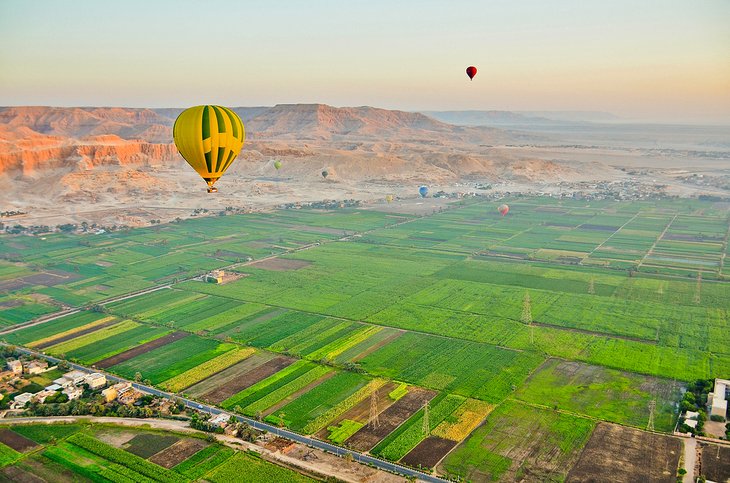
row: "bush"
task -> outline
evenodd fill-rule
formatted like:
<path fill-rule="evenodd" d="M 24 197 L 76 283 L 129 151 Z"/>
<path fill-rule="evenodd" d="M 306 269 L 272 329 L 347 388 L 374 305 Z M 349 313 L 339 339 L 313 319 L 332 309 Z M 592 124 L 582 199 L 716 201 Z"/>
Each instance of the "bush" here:
<path fill-rule="evenodd" d="M 711 415 L 710 418 L 711 421 L 721 422 L 725 422 L 726 418 L 720 415 Z"/>

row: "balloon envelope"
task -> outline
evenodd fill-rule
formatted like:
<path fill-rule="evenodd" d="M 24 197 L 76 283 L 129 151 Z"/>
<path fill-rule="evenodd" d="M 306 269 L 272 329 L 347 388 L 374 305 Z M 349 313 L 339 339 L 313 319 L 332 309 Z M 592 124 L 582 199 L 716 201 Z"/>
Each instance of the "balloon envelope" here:
<path fill-rule="evenodd" d="M 386 197 L 386 201 L 389 203 L 391 203 L 392 202 L 394 198 L 393 195 L 387 195 Z"/>
<path fill-rule="evenodd" d="M 427 186 L 421 186 L 418 191 L 421 197 L 426 197 L 426 194 L 427 196 L 429 190 Z"/>
<path fill-rule="evenodd" d="M 277 161 L 274 162 L 274 166 L 276 170 L 279 170 L 281 168 L 282 164 L 281 162 L 277 160 Z"/>
<path fill-rule="evenodd" d="M 498 207 L 498 210 L 502 216 L 505 216 L 509 211 L 509 206 L 505 204 L 503 204 Z"/>
<path fill-rule="evenodd" d="M 326 179 L 329 174 L 327 170 L 323 170 L 321 174 L 322 174 L 323 178 L 325 178 Z"/>
<path fill-rule="evenodd" d="M 477 73 L 477 68 L 474 66 L 469 66 L 468 68 L 467 66 L 466 72 L 468 76 L 472 81 L 473 79 Z"/>
<path fill-rule="evenodd" d="M 239 153 L 244 143 L 245 137 L 244 125 L 238 116 L 231 110 L 225 107 L 210 105 L 202 105 L 186 109 L 177 117 L 173 129 L 174 142 L 180 153 L 187 162 L 208 183 L 208 192 L 218 191 L 212 186 L 225 172 Z"/>

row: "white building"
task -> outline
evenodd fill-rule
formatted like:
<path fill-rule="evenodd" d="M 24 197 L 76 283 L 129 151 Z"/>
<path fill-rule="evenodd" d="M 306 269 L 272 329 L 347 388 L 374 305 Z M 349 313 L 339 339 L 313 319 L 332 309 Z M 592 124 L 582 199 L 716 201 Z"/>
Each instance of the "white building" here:
<path fill-rule="evenodd" d="M 34 395 L 28 392 L 15 396 L 12 405 L 12 409 L 20 409 L 25 407 L 27 403 L 31 401 Z"/>
<path fill-rule="evenodd" d="M 727 394 L 729 388 L 730 390 L 730 380 L 720 379 L 719 378 L 715 380 L 714 392 L 708 394 L 708 404 L 710 407 L 710 415 L 716 415 L 726 417 L 728 405 Z"/>
<path fill-rule="evenodd" d="M 87 373 L 77 370 L 73 370 L 63 375 L 63 377 L 69 381 L 74 385 L 78 385 L 84 383 Z"/>
<path fill-rule="evenodd" d="M 685 419 L 687 420 L 691 419 L 692 420 L 697 420 L 699 416 L 699 414 L 698 412 L 690 411 L 686 411 L 685 414 Z"/>
<path fill-rule="evenodd" d="M 67 395 L 70 401 L 71 400 L 72 400 L 80 398 L 83 392 L 84 391 L 80 388 L 76 387 L 68 387 L 63 390 L 63 393 Z"/>
<path fill-rule="evenodd" d="M 54 391 L 58 391 L 62 390 L 64 386 L 63 386 L 59 384 L 55 383 L 45 387 L 45 390 Z"/>
<path fill-rule="evenodd" d="M 73 385 L 72 381 L 62 376 L 62 377 L 53 380 L 53 383 L 58 385 L 62 387 L 67 387 Z"/>
<path fill-rule="evenodd" d="M 684 422 L 685 425 L 689 427 L 694 429 L 697 427 L 698 421 L 693 419 L 686 419 Z"/>

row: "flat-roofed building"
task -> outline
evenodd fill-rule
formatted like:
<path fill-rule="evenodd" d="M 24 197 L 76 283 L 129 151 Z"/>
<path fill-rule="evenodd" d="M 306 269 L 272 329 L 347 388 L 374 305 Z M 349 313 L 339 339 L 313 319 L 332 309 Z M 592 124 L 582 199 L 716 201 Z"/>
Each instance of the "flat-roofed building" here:
<path fill-rule="evenodd" d="M 713 393 L 708 394 L 708 403 L 710 406 L 710 415 L 725 417 L 727 416 L 728 400 L 727 394 L 730 387 L 730 380 L 721 379 L 717 378 L 715 382 Z"/>

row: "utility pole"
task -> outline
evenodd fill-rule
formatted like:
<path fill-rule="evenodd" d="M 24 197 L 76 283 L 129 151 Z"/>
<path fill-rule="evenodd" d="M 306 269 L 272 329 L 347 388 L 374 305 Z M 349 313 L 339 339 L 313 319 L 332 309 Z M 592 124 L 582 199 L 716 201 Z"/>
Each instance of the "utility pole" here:
<path fill-rule="evenodd" d="M 521 317 L 521 321 L 526 324 L 529 324 L 530 330 L 530 344 L 533 345 L 534 343 L 534 328 L 532 322 L 531 306 L 531 302 L 529 292 L 526 291 L 524 296 L 522 316 Z"/>
<path fill-rule="evenodd" d="M 649 418 L 647 426 L 647 430 L 650 431 L 654 431 L 654 419 L 656 404 L 656 399 L 654 399 L 649 402 L 648 408 L 649 406 Z"/>
<path fill-rule="evenodd" d="M 379 427 L 378 399 L 378 390 L 376 389 L 371 393 L 370 404 L 370 414 L 368 424 L 371 428 L 375 428 Z"/>
<path fill-rule="evenodd" d="M 426 401 L 424 405 L 423 427 L 422 429 L 424 437 L 427 437 L 430 432 L 429 415 L 429 401 Z"/>

